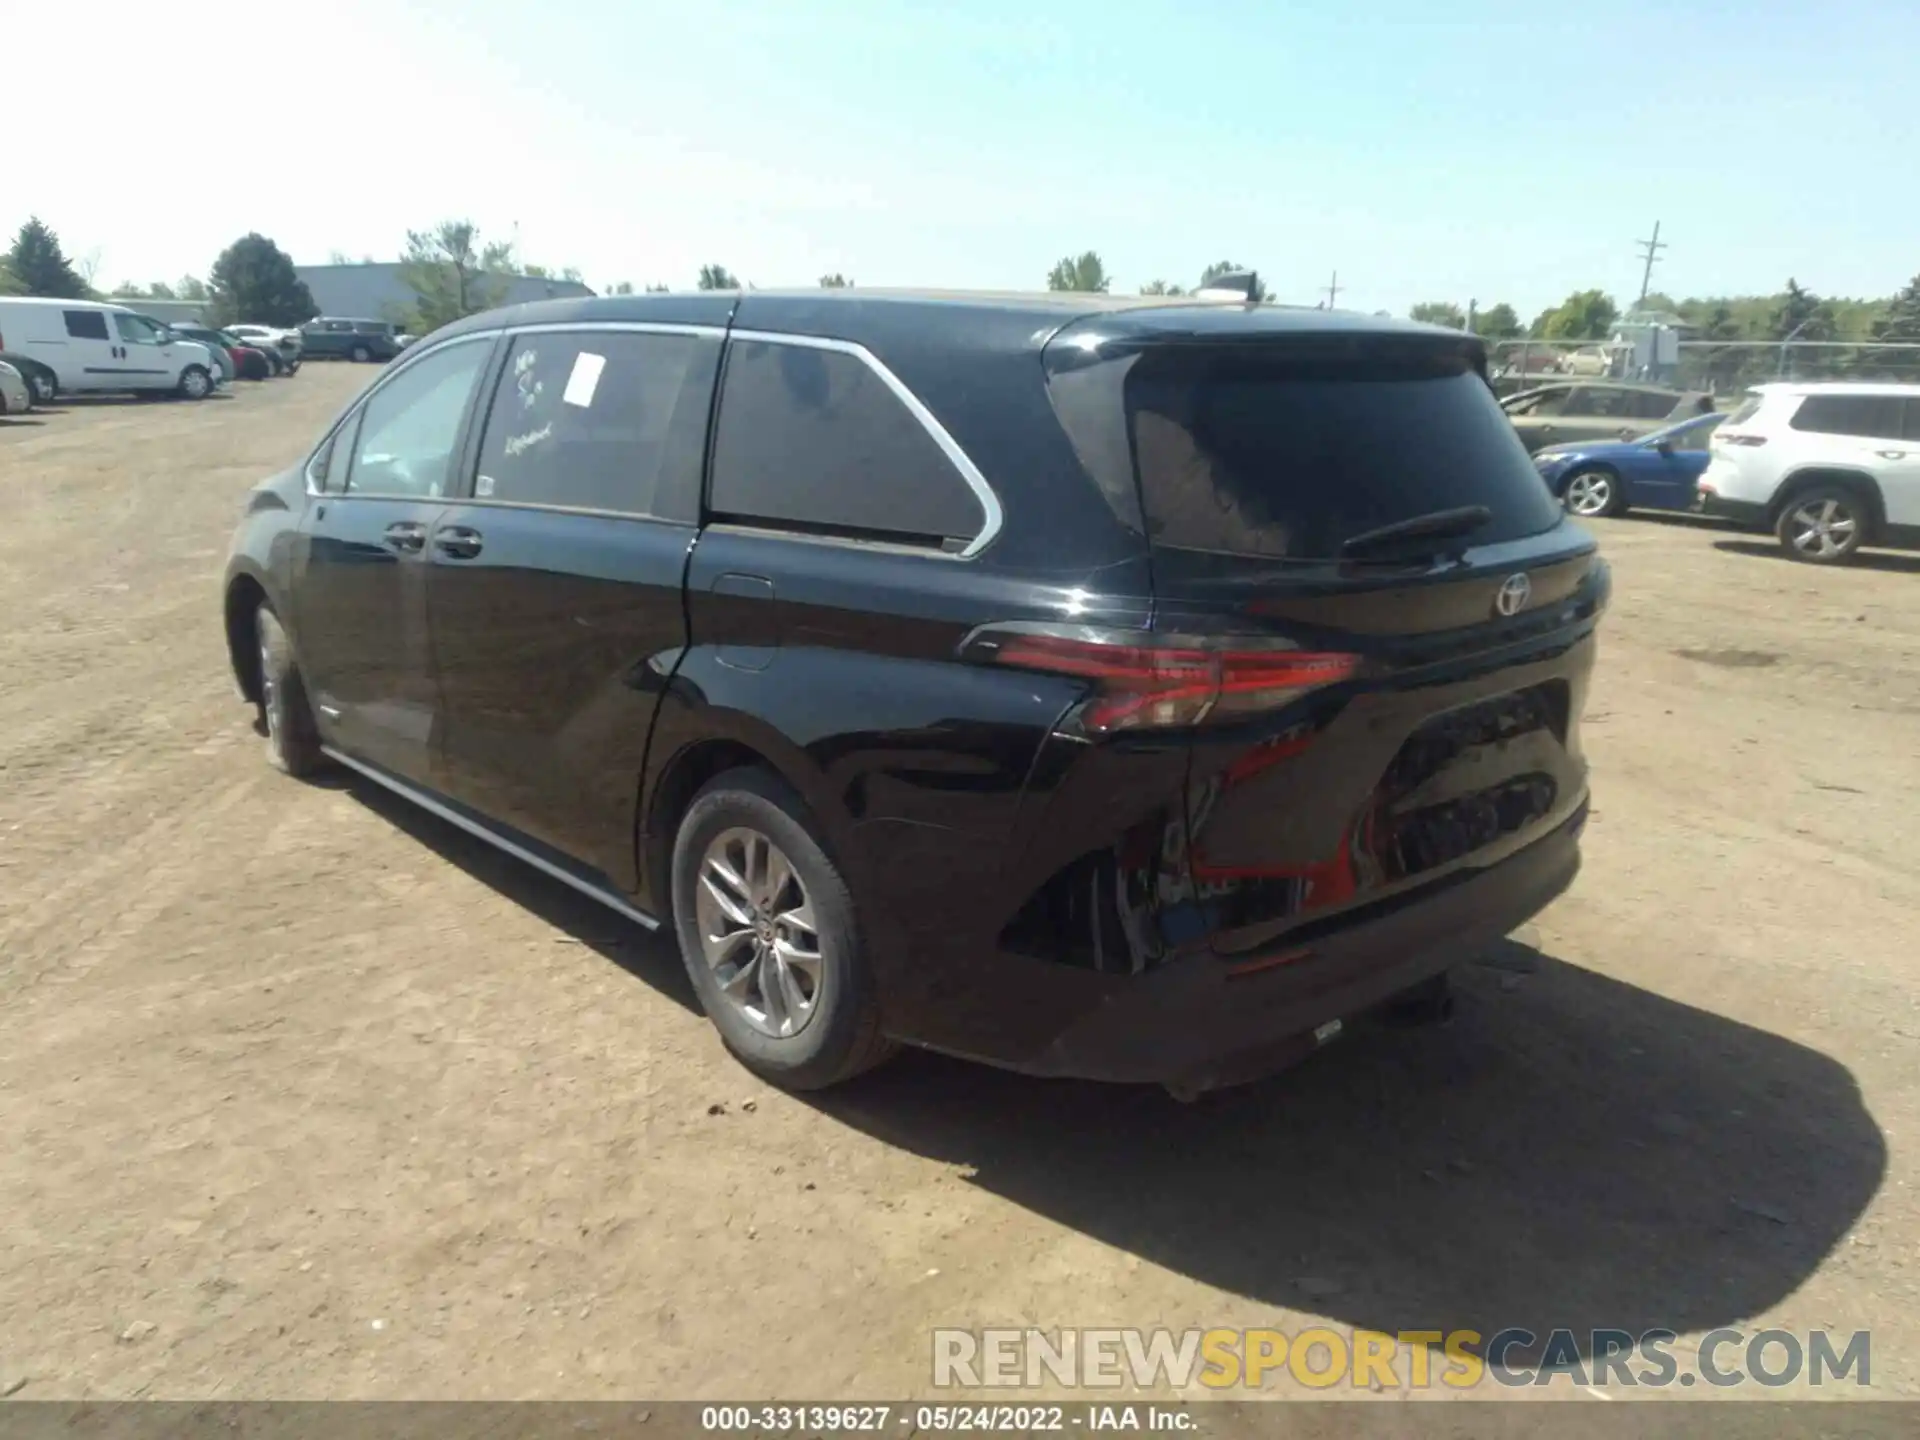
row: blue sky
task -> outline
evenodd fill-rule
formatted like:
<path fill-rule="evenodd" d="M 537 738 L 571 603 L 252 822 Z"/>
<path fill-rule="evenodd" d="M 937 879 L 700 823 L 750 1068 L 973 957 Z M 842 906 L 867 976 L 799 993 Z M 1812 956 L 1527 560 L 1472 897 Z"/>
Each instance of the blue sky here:
<path fill-rule="evenodd" d="M 309 263 L 338 251 L 393 257 L 409 228 L 466 215 L 490 237 L 517 234 L 527 260 L 580 267 L 597 288 L 619 279 L 689 288 L 701 263 L 716 260 L 759 285 L 806 284 L 835 269 L 863 284 L 1033 288 L 1060 255 L 1098 249 L 1121 292 L 1158 277 L 1191 284 L 1205 263 L 1226 257 L 1258 268 L 1282 300 L 1316 300 L 1337 268 L 1343 306 L 1400 311 L 1422 299 L 1510 301 L 1526 316 L 1584 285 L 1637 294 L 1635 244 L 1658 218 L 1670 243 L 1654 284 L 1675 294 L 1773 291 L 1790 275 L 1826 295 L 1886 295 L 1920 271 L 1920 7 L 1909 0 L 1484 6 L 1052 0 L 701 0 L 673 5 L 597 0 L 289 0 L 192 19 L 175 7 L 93 0 L 87 23 L 110 86 L 76 89 L 71 64 L 6 66 L 6 108 L 19 133 L 47 137 L 0 160 L 0 227 L 38 212 L 105 285 L 203 272 L 231 238 L 257 228 Z M 9 15 L 6 50 L 73 55 L 72 22 L 24 5 Z M 295 102 L 246 124 L 216 97 L 234 83 Z M 169 94 L 166 76 L 207 81 Z"/>

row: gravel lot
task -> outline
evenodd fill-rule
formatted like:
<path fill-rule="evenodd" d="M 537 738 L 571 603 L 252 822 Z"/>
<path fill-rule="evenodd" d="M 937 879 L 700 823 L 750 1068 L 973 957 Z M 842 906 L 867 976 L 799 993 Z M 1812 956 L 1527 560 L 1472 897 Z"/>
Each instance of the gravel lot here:
<path fill-rule="evenodd" d="M 931 1327 L 999 1324 L 1448 1328 L 1872 1328 L 1875 1391 L 1920 1395 L 1920 1225 L 1913 1140 L 1920 1103 L 1920 825 L 1920 561 L 1892 556 L 1831 573 L 1776 559 L 1770 543 L 1680 519 L 1600 522 L 1617 590 L 1587 723 L 1597 807 L 1578 886 L 1513 943 L 1465 973 L 1457 1018 L 1445 1028 L 1353 1037 L 1291 1074 L 1185 1108 L 1156 1091 L 1030 1081 L 917 1054 L 840 1094 L 805 1102 L 761 1087 L 721 1053 L 671 952 L 583 899 L 357 782 L 307 786 L 274 775 L 227 675 L 216 588 L 245 487 L 294 458 L 372 371 L 322 365 L 203 404 L 75 402 L 0 428 L 0 1389 L 21 1397 L 892 1397 L 928 1394 Z"/>

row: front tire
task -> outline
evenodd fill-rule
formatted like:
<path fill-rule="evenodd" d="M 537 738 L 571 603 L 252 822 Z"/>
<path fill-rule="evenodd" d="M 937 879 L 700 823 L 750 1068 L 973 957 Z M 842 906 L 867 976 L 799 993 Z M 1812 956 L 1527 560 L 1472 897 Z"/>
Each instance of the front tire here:
<path fill-rule="evenodd" d="M 1563 504 L 1569 513 L 1581 518 L 1598 518 L 1614 516 L 1624 510 L 1621 486 L 1618 476 L 1609 468 L 1595 466 L 1577 470 L 1567 478 L 1563 492 Z"/>
<path fill-rule="evenodd" d="M 1869 510 L 1857 492 L 1843 487 L 1823 485 L 1798 493 L 1782 508 L 1774 531 L 1785 552 L 1793 559 L 1814 564 L 1839 564 L 1851 558 L 1865 541 L 1870 522 Z"/>
<path fill-rule="evenodd" d="M 790 1091 L 815 1091 L 847 1080 L 889 1059 L 897 1047 L 880 1033 L 878 999 L 850 892 L 801 799 L 778 778 L 759 768 L 742 768 L 719 775 L 699 792 L 680 823 L 672 856 L 672 898 L 681 953 L 706 1013 L 735 1057 L 761 1078 Z"/>
<path fill-rule="evenodd" d="M 259 673 L 259 714 L 267 732 L 268 762 L 288 775 L 301 779 L 324 769 L 325 762 L 308 694 L 288 637 L 273 610 L 263 602 L 254 614 Z"/>
<path fill-rule="evenodd" d="M 197 401 L 205 399 L 211 392 L 213 387 L 210 374 L 205 368 L 197 365 L 190 365 L 182 372 L 178 386 L 178 393 L 184 398 Z"/>

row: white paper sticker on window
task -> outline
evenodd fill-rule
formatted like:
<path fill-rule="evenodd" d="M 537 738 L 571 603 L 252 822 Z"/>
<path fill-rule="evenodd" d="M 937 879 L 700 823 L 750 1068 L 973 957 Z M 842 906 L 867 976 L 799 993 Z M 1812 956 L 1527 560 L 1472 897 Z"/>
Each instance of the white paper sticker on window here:
<path fill-rule="evenodd" d="M 577 355 L 563 394 L 564 403 L 581 407 L 589 407 L 605 364 L 605 356 L 583 351 Z"/>

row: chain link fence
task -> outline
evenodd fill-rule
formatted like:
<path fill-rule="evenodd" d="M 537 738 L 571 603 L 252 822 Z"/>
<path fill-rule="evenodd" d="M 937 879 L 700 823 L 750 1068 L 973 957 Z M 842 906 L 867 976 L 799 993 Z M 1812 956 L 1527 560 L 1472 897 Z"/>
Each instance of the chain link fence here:
<path fill-rule="evenodd" d="M 1577 378 L 1647 380 L 1728 396 L 1757 383 L 1779 380 L 1840 380 L 1920 383 L 1920 344 L 1813 341 L 1679 341 L 1677 362 L 1653 376 L 1635 371 L 1632 347 L 1604 342 L 1570 342 L 1518 340 L 1497 342 L 1489 350 L 1498 388 L 1506 392 L 1549 381 Z"/>

